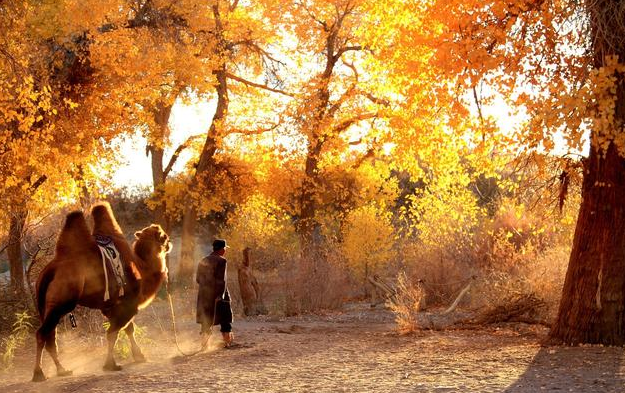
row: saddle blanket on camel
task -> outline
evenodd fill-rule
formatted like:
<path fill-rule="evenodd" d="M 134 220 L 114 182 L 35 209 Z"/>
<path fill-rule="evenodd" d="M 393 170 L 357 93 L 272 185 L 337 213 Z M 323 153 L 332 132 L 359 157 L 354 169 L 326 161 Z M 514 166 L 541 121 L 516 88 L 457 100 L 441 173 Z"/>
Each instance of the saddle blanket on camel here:
<path fill-rule="evenodd" d="M 111 273 L 116 280 L 111 284 L 117 284 L 116 286 L 112 285 L 113 289 L 118 288 L 118 294 L 120 297 L 124 295 L 124 287 L 126 284 L 126 279 L 120 253 L 117 249 L 111 237 L 100 235 L 94 235 L 95 240 L 100 250 L 102 258 L 103 269 L 105 278 L 105 284 L 104 301 L 110 300 L 109 283 L 109 276 Z"/>

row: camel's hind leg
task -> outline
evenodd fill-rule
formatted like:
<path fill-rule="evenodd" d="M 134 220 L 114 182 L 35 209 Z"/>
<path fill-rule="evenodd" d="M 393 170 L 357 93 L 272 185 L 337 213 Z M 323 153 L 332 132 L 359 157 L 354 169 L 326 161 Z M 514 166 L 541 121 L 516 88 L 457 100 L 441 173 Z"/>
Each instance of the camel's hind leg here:
<path fill-rule="evenodd" d="M 56 339 L 56 327 L 51 333 L 46 343 L 46 349 L 52 358 L 54 362 L 57 369 L 57 376 L 65 376 L 72 375 L 72 371 L 64 368 L 61 364 L 58 358 L 58 353 Z"/>
<path fill-rule="evenodd" d="M 58 376 L 62 376 L 71 375 L 72 372 L 64 368 L 59 361 L 56 342 L 56 327 L 62 317 L 74 308 L 71 304 L 66 306 L 53 308 L 45 316 L 40 328 L 36 332 L 37 347 L 36 354 L 36 362 L 32 381 L 39 382 L 46 379 L 41 367 L 44 346 L 52 358 L 56 366 Z"/>
<path fill-rule="evenodd" d="M 124 330 L 126 333 L 130 341 L 134 360 L 138 363 L 145 362 L 146 359 L 137 343 L 135 338 L 134 331 L 135 326 L 133 321 L 131 321 Z"/>
<path fill-rule="evenodd" d="M 46 341 L 44 336 L 41 332 L 41 329 L 38 329 L 36 333 L 36 340 L 37 344 L 36 355 L 36 361 L 32 381 L 35 382 L 41 382 L 47 380 L 43 372 L 41 367 L 42 363 L 42 356 L 44 347 Z"/>

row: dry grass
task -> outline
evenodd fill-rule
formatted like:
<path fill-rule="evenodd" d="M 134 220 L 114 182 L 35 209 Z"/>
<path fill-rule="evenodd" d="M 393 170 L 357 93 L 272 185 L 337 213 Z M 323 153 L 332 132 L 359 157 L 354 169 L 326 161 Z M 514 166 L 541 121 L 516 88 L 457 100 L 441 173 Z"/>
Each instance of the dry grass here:
<path fill-rule="evenodd" d="M 395 315 L 395 320 L 397 324 L 398 330 L 401 334 L 407 334 L 412 333 L 420 329 L 420 325 L 418 321 L 418 312 L 422 309 L 422 305 L 425 298 L 425 292 L 423 288 L 419 283 L 415 283 L 408 279 L 405 273 L 401 273 L 397 280 L 396 295 L 390 299 L 387 303 Z"/>
<path fill-rule="evenodd" d="M 325 309 L 334 309 L 339 308 L 349 295 L 352 286 L 346 269 L 323 258 L 302 258 L 297 260 L 290 266 L 286 266 L 281 271 L 282 287 L 282 294 L 284 298 L 284 315 L 293 315 Z"/>
<path fill-rule="evenodd" d="M 460 250 L 455 246 L 453 239 L 442 239 L 440 244 L 428 247 L 417 242 L 407 245 L 402 249 L 407 275 L 401 276 L 397 284 L 399 295 L 391 304 L 400 331 L 407 332 L 419 329 L 417 309 L 435 306 L 448 307 L 473 275 L 478 278 L 460 304 L 461 308 L 475 315 L 479 315 L 493 309 L 505 309 L 517 300 L 530 298 L 541 304 L 528 320 L 550 323 L 556 316 L 570 251 L 567 236 L 556 236 L 527 229 L 515 231 L 509 228 L 531 228 L 527 222 L 514 222 L 513 217 L 508 213 L 493 224 L 501 230 L 492 231 L 485 229 L 477 231 L 471 247 Z"/>

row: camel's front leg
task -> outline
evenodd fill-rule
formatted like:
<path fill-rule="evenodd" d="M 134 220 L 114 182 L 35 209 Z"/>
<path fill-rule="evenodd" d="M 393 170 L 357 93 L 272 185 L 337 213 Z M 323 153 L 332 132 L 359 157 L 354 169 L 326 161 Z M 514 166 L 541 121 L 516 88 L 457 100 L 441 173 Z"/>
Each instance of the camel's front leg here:
<path fill-rule="evenodd" d="M 130 341 L 133 357 L 136 363 L 146 362 L 146 358 L 143 354 L 135 339 L 134 330 L 134 323 L 131 321 L 125 329 L 125 331 Z"/>
<path fill-rule="evenodd" d="M 117 365 L 114 358 L 114 349 L 116 341 L 118 336 L 119 328 L 112 323 L 107 330 L 106 334 L 108 347 L 107 358 L 103 368 L 106 371 L 119 371 L 122 369 L 121 366 Z"/>

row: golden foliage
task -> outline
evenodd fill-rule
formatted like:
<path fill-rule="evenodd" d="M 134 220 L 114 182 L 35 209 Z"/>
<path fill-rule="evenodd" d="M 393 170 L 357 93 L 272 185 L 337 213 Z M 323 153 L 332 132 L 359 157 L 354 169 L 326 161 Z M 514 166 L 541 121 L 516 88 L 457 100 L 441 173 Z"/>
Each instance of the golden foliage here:
<path fill-rule="evenodd" d="M 395 239 L 396 235 L 395 230 L 391 222 L 391 215 L 389 211 L 382 209 L 374 204 L 369 204 L 360 207 L 350 212 L 345 219 L 341 248 L 342 253 L 355 276 L 362 280 L 366 280 L 370 276 L 380 273 L 386 266 L 393 262 L 396 257 Z"/>

